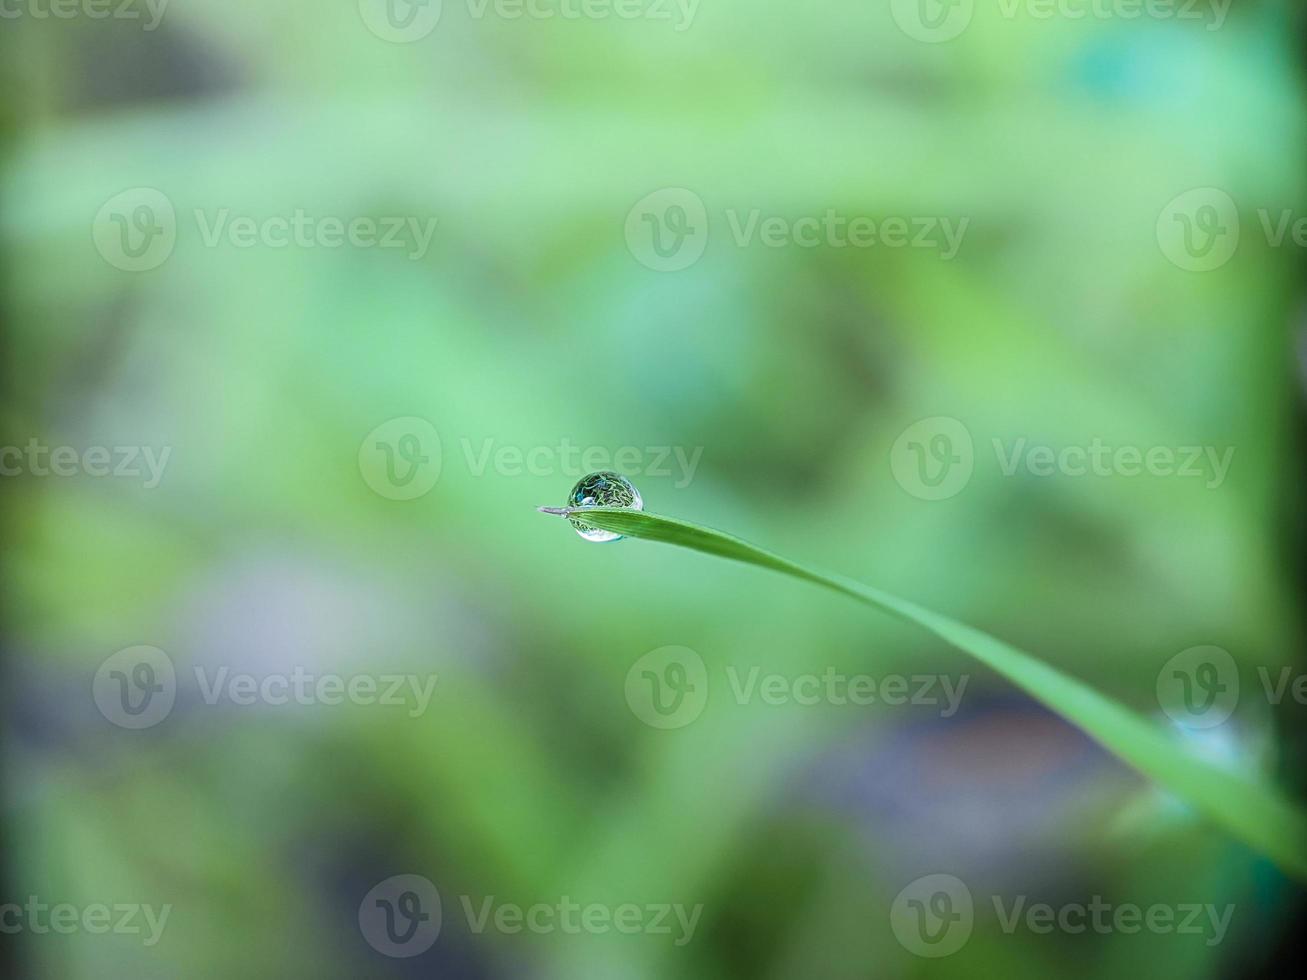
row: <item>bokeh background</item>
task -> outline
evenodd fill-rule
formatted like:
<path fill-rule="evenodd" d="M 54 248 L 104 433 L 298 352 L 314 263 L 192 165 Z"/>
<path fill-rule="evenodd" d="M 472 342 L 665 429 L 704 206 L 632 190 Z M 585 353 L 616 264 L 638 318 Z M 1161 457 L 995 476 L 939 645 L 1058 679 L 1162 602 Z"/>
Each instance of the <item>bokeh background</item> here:
<path fill-rule="evenodd" d="M 4 740 L 5 901 L 171 907 L 162 934 L 43 930 L 14 913 L 3 937 L 17 975 L 36 977 L 648 977 L 1245 976 L 1269 966 L 1290 930 L 1301 893 L 1278 872 L 959 653 L 866 609 L 764 572 L 642 542 L 591 545 L 535 506 L 560 503 L 587 468 L 624 468 L 651 509 L 710 524 L 912 597 L 1045 656 L 1231 765 L 1292 784 L 1302 767 L 1299 702 L 1267 698 L 1259 677 L 1302 672 L 1303 248 L 1303 15 L 1287 0 L 1189 8 L 1014 4 L 727 0 L 512 4 L 210 0 L 104 6 L 5 0 L 0 26 L 0 241 L 4 262 Z M 993 905 L 1090 903 L 1234 906 L 1224 935 L 1005 929 Z M 472 910 L 561 904 L 701 907 L 689 941 L 653 931 L 478 928 Z M 1016 446 L 1083 447 L 1233 449 L 1225 476 L 1003 468 Z M 769 698 L 740 686 L 769 675 L 855 676 L 965 682 L 960 705 Z M 974 897 L 973 928 L 950 956 L 918 956 L 892 909 L 915 880 L 949 874 Z M 1164 689 L 1171 659 L 1199 645 L 1229 651 L 1243 692 L 1221 725 L 1183 726 Z M 293 677 L 437 679 L 429 702 L 232 696 L 229 677 Z M 441 896 L 434 942 L 388 947 L 375 916 L 413 891 L 422 878 Z M 61 476 L 26 447 L 75 449 Z M 916 229 L 965 229 L 955 254 Z M 852 219 L 875 222 L 875 243 L 847 241 Z"/>

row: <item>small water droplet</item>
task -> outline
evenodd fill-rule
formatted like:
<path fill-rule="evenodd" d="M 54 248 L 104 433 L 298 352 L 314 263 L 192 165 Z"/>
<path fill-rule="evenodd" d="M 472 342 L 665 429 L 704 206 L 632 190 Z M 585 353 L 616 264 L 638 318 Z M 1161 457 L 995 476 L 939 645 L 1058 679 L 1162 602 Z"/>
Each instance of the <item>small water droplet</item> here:
<path fill-rule="evenodd" d="M 616 507 L 643 510 L 643 502 L 639 492 L 632 483 L 620 474 L 609 471 L 599 471 L 586 476 L 577 483 L 568 497 L 567 507 Z M 574 517 L 568 517 L 570 523 L 584 539 L 594 542 L 609 542 L 619 540 L 622 535 L 588 525 Z"/>

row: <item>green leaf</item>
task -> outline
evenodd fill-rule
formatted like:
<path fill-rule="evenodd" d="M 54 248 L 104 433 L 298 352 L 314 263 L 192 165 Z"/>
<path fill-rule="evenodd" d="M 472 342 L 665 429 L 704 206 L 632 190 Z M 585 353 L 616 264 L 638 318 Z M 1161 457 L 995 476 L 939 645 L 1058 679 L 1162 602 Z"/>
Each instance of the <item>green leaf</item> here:
<path fill-rule="evenodd" d="M 1307 816 L 1272 785 L 1217 766 L 1195 755 L 1179 738 L 1041 660 L 987 634 L 878 589 L 847 578 L 811 569 L 719 531 L 647 512 L 608 508 L 582 508 L 585 523 L 630 537 L 662 542 L 774 570 L 834 590 L 924 629 L 990 667 L 1099 742 L 1112 753 L 1171 792 L 1297 878 L 1307 881 Z M 567 511 L 541 507 L 543 512 L 567 515 Z"/>

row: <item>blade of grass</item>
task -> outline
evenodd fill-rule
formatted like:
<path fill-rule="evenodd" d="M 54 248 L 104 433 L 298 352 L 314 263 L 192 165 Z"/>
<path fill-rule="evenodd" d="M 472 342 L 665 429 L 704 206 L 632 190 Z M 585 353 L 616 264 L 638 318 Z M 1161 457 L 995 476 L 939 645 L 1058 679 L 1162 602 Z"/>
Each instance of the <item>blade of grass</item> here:
<path fill-rule="evenodd" d="M 811 569 L 720 531 L 643 511 L 609 508 L 539 509 L 554 514 L 584 513 L 587 524 L 630 537 L 666 543 L 766 568 L 830 589 L 921 627 L 990 667 L 1103 745 L 1106 749 L 1183 800 L 1199 812 L 1300 880 L 1307 880 L 1307 815 L 1271 785 L 1219 767 L 1197 756 L 1176 737 L 1125 707 L 1037 658 L 987 634 L 898 597 L 848 578 Z"/>

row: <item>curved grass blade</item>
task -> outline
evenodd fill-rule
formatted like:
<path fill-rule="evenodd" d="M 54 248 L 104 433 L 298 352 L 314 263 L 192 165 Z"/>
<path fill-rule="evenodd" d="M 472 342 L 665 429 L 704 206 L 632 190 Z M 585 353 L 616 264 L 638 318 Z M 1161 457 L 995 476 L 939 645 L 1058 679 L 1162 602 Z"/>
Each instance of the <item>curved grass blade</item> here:
<path fill-rule="evenodd" d="M 1120 704 L 1031 655 L 989 635 L 886 592 L 848 578 L 811 569 L 722 532 L 664 516 L 629 509 L 583 508 L 576 510 L 541 508 L 543 512 L 564 515 L 584 511 L 586 523 L 623 535 L 670 544 L 770 569 L 834 590 L 926 630 L 990 667 L 1103 745 L 1109 751 L 1186 802 L 1202 814 L 1300 880 L 1307 880 L 1307 816 L 1272 786 L 1216 766 L 1196 756 L 1179 739 Z"/>

